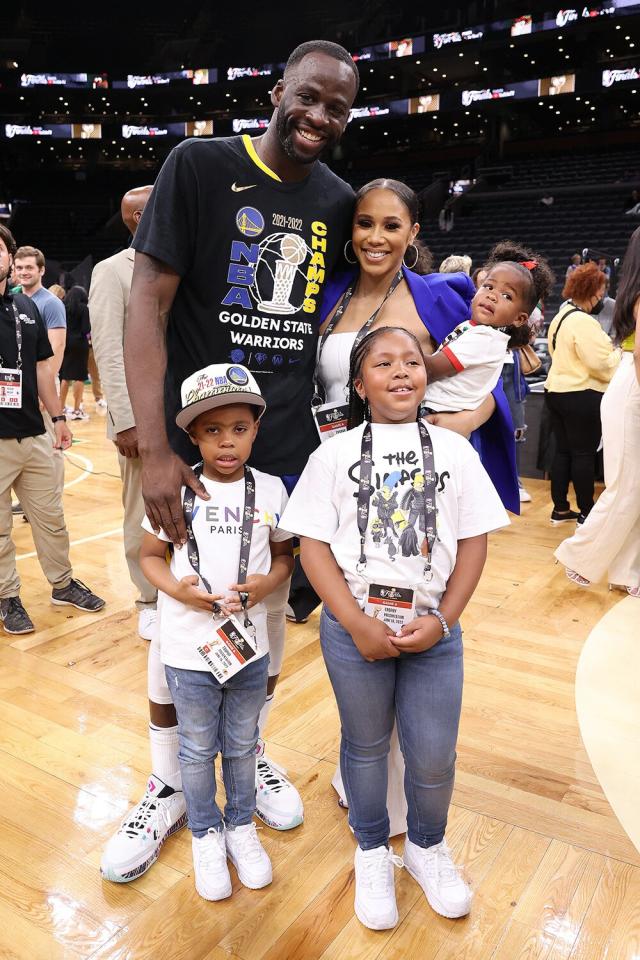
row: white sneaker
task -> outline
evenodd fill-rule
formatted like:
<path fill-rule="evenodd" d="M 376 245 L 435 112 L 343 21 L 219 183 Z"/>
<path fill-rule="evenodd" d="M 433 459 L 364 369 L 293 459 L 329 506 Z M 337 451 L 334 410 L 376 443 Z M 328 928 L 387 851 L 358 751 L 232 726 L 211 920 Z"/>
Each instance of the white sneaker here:
<path fill-rule="evenodd" d="M 398 924 L 398 913 L 395 894 L 394 866 L 403 867 L 403 860 L 394 854 L 392 847 L 381 846 L 364 852 L 358 845 L 354 858 L 355 876 L 355 896 L 354 907 L 356 915 L 362 924 L 370 929 L 381 930 L 393 928 Z"/>
<path fill-rule="evenodd" d="M 155 638 L 157 626 L 157 610 L 154 608 L 147 607 L 140 610 L 138 617 L 138 633 L 141 638 L 145 640 L 150 641 Z"/>
<path fill-rule="evenodd" d="M 436 845 L 426 848 L 419 847 L 407 838 L 405 842 L 403 857 L 405 867 L 410 874 L 421 886 L 431 907 L 440 915 L 452 919 L 466 916 L 470 911 L 473 894 L 469 886 L 465 883 L 451 857 L 450 852 L 445 840 Z"/>
<path fill-rule="evenodd" d="M 519 499 L 521 503 L 527 502 L 531 502 L 532 498 L 530 494 L 524 487 L 520 485 L 519 488 Z"/>
<path fill-rule="evenodd" d="M 256 767 L 256 813 L 268 826 L 278 830 L 289 830 L 301 824 L 304 818 L 303 803 L 297 790 L 286 776 L 286 771 L 264 755 L 265 746 L 263 740 L 258 739 L 256 747 L 257 762 Z"/>
<path fill-rule="evenodd" d="M 144 874 L 153 864 L 158 857 L 163 841 L 186 824 L 187 818 L 184 796 L 182 790 L 174 790 L 157 777 L 151 774 L 143 798 L 129 813 L 118 830 L 109 840 L 103 852 L 100 868 L 102 878 L 114 882 L 128 882 Z"/>
<path fill-rule="evenodd" d="M 106 413 L 107 407 L 107 402 L 103 397 L 95 401 L 96 412 L 103 414 Z"/>
<path fill-rule="evenodd" d="M 83 421 L 87 421 L 90 419 L 89 415 L 85 413 L 83 409 L 74 409 L 70 415 L 69 419 L 76 421 L 77 420 Z"/>
<path fill-rule="evenodd" d="M 255 822 L 249 824 L 232 828 L 228 826 L 226 830 L 226 847 L 227 855 L 236 868 L 240 880 L 244 886 L 253 889 L 259 889 L 271 883 L 272 879 L 272 865 L 268 855 L 262 846 L 258 837 Z"/>
<path fill-rule="evenodd" d="M 229 897 L 232 892 L 232 885 L 227 863 L 227 856 L 224 830 L 209 829 L 208 833 L 201 838 L 192 837 L 192 852 L 194 867 L 195 886 L 198 893 L 202 898 L 211 901 L 221 900 Z"/>

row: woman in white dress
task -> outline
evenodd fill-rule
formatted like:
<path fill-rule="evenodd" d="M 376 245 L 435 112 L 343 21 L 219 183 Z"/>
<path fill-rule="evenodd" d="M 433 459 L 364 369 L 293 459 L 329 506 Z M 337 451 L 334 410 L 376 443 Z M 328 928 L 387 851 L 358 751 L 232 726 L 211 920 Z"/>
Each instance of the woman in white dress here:
<path fill-rule="evenodd" d="M 622 359 L 603 397 L 601 408 L 604 466 L 606 488 L 584 522 L 569 539 L 560 544 L 554 555 L 565 567 L 567 577 L 578 586 L 586 587 L 607 577 L 610 583 L 624 587 L 631 596 L 640 597 L 640 257 L 640 227 L 631 236 L 624 260 L 617 296 L 612 331 L 616 342 L 623 350 Z"/>

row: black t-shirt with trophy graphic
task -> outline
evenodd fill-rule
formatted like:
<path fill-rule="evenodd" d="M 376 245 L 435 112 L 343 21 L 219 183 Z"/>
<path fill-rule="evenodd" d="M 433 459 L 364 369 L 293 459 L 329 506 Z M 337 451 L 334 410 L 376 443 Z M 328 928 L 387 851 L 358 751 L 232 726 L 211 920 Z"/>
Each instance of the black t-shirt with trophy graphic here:
<path fill-rule="evenodd" d="M 320 304 L 325 281 L 340 257 L 350 230 L 354 194 L 351 188 L 321 162 L 314 163 L 306 180 L 285 184 L 259 160 L 249 136 L 221 139 L 184 141 L 171 152 L 160 172 L 133 241 L 134 248 L 164 262 L 180 275 L 181 281 L 171 310 L 167 330 L 167 373 L 165 383 L 165 407 L 169 440 L 176 451 L 193 463 L 199 453 L 174 422 L 180 403 L 181 380 L 210 363 L 244 364 L 255 375 L 268 406 L 250 460 L 259 469 L 279 476 L 299 474 L 319 440 L 310 412 Z"/>

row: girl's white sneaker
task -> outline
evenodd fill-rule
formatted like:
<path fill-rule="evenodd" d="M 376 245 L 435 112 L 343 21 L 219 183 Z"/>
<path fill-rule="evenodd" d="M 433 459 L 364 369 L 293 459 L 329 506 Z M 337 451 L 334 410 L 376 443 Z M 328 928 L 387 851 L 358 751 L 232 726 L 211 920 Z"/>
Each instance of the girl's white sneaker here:
<path fill-rule="evenodd" d="M 381 930 L 393 928 L 398 924 L 398 913 L 395 894 L 394 866 L 402 867 L 403 863 L 402 859 L 394 854 L 393 848 L 384 846 L 365 851 L 358 846 L 356 850 L 354 862 L 355 872 L 355 900 L 354 907 L 356 915 L 362 924 L 370 929 Z"/>
<path fill-rule="evenodd" d="M 407 838 L 405 844 L 403 859 L 405 867 L 422 888 L 430 905 L 438 914 L 451 919 L 466 916 L 470 911 L 473 894 L 469 886 L 465 883 L 451 857 L 449 849 L 444 839 L 439 844 L 426 848 L 419 847 Z"/>

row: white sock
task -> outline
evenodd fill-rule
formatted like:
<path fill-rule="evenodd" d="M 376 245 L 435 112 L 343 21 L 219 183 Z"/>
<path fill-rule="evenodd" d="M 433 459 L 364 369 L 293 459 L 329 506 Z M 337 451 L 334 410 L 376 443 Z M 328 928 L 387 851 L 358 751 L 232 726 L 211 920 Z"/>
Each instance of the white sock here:
<path fill-rule="evenodd" d="M 264 731 L 272 705 L 274 697 L 274 693 L 267 695 L 265 702 L 260 712 L 258 722 L 259 737 L 264 738 Z"/>
<path fill-rule="evenodd" d="M 176 789 L 182 789 L 182 785 L 178 755 L 179 746 L 178 735 L 178 727 L 161 728 L 149 723 L 149 732 L 152 772 L 171 788 Z"/>

